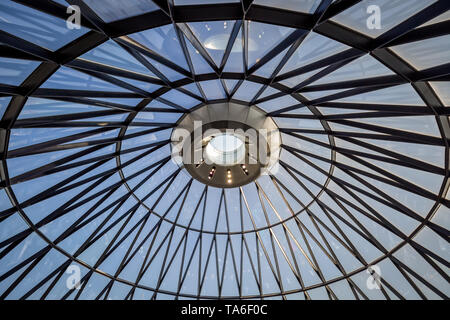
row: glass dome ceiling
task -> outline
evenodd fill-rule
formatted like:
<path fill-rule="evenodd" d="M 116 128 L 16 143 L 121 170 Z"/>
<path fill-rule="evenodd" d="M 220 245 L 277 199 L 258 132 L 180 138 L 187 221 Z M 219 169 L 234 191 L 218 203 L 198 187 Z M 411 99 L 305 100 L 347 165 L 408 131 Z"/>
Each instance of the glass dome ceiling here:
<path fill-rule="evenodd" d="M 0 4 L 0 178 L 0 299 L 9 299 L 365 299 L 449 299 L 449 172 L 450 40 L 449 1 L 417 0 L 307 0 L 303 1 L 249 0 L 236 1 L 170 0 L 55 0 L 51 1 L 3 0 Z M 239 188 L 219 189 L 200 183 L 171 161 L 170 136 L 179 119 L 193 108 L 213 102 L 227 102 L 259 107 L 275 120 L 281 132 L 282 146 L 278 171 Z M 67 29 L 67 4 L 81 7 L 81 29 Z M 367 29 L 367 5 L 380 6 L 382 29 Z M 79 287 L 67 286 L 70 266 L 80 268 Z M 381 284 L 376 291 L 369 284 L 371 270 L 378 270 Z"/>

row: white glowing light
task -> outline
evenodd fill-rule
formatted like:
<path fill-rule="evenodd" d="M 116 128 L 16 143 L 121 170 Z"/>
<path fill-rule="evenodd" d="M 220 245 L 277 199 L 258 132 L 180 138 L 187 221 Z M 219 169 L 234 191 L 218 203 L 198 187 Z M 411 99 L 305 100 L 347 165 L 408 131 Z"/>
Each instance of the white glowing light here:
<path fill-rule="evenodd" d="M 244 160 L 245 156 L 245 150 L 246 150 L 244 142 L 238 137 L 232 134 L 220 134 L 211 139 L 207 146 L 205 151 L 207 156 L 211 162 L 221 165 L 225 166 L 240 163 Z"/>

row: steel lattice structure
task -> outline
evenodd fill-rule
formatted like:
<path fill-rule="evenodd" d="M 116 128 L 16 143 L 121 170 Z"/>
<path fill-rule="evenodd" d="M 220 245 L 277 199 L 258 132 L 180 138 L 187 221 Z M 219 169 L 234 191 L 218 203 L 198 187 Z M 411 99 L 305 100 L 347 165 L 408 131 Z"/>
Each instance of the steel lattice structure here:
<path fill-rule="evenodd" d="M 448 1 L 406 1 L 413 11 L 403 18 L 397 13 L 391 26 L 372 36 L 345 24 L 344 19 L 365 6 L 365 0 L 317 0 L 309 13 L 268 5 L 269 1 L 236 1 L 228 3 L 188 4 L 159 0 L 145 2 L 152 10 L 117 19 L 114 12 L 104 13 L 91 1 L 67 0 L 68 4 L 79 6 L 82 14 L 79 36 L 58 41 L 59 47 L 42 44 L 59 31 L 48 28 L 31 38 L 42 18 L 55 25 L 66 25 L 67 7 L 62 0 L 10 0 L 0 3 L 0 12 L 35 23 L 16 32 L 0 24 L 0 62 L 28 61 L 30 71 L 17 83 L 0 78 L 0 102 L 5 102 L 0 134 L 1 165 L 0 170 L 0 299 L 428 299 L 449 299 L 449 142 L 450 136 L 448 98 L 436 88 L 448 88 L 450 69 Z M 205 186 L 170 161 L 170 134 L 180 117 L 192 108 L 212 103 L 229 102 L 263 108 L 278 124 L 283 140 L 279 171 L 240 188 L 220 189 Z M 442 45 L 437 59 L 432 48 L 428 64 L 420 65 L 408 55 L 412 47 L 435 40 Z M 219 54 L 205 42 L 204 34 L 216 35 L 220 27 L 227 37 Z M 79 288 L 67 288 L 67 268 L 73 264 L 82 270 Z M 370 290 L 368 267 L 376 265 L 381 271 L 379 290 Z M 382 72 L 370 72 L 375 64 Z M 393 8 L 402 1 L 391 1 Z"/>

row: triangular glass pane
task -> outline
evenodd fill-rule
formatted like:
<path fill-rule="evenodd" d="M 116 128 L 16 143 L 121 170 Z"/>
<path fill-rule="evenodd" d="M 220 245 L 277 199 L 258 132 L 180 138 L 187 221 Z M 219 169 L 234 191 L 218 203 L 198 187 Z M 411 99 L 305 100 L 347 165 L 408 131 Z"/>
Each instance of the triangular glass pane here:
<path fill-rule="evenodd" d="M 413 88 L 410 84 L 405 84 L 378 90 L 376 90 L 348 97 L 335 100 L 333 101 L 342 102 L 372 103 L 390 104 L 409 105 L 425 105 L 423 101 L 418 94 Z"/>
<path fill-rule="evenodd" d="M 282 74 L 296 69 L 309 64 L 315 62 L 343 51 L 350 48 L 349 47 L 341 43 L 324 36 L 318 34 L 314 32 L 310 32 L 288 61 L 279 74 Z"/>
<path fill-rule="evenodd" d="M 332 95 L 342 92 L 346 91 L 344 90 L 346 89 L 338 89 L 336 90 L 326 90 L 316 91 L 300 92 L 300 94 L 306 98 L 311 101 L 314 100 L 321 98 L 330 96 L 330 100 Z"/>
<path fill-rule="evenodd" d="M 185 40 L 188 51 L 194 68 L 195 74 L 198 74 L 213 73 L 214 71 L 206 61 L 201 55 L 199 51 L 195 49 L 189 40 L 185 37 Z"/>
<path fill-rule="evenodd" d="M 185 264 L 183 272 L 184 280 L 181 287 L 181 292 L 186 293 L 192 294 L 196 294 L 197 292 L 199 273 L 199 263 L 200 241 L 198 236 L 193 233 L 188 235 L 188 240 L 186 248 Z"/>
<path fill-rule="evenodd" d="M 446 81 L 436 82 L 432 81 L 434 82 L 429 82 L 432 87 L 444 105 L 449 106 L 450 106 L 450 81 Z"/>
<path fill-rule="evenodd" d="M 161 88 L 161 86 L 151 83 L 133 79 L 122 77 L 115 76 L 115 78 L 116 78 L 129 84 L 133 86 L 148 92 L 153 92 L 160 88 Z"/>
<path fill-rule="evenodd" d="M 0 83 L 3 84 L 19 86 L 39 65 L 41 63 L 37 61 L 32 61 L 19 59 L 15 59 L 3 57 L 0 57 Z"/>
<path fill-rule="evenodd" d="M 209 81 L 204 81 L 200 82 L 202 89 L 206 96 L 208 100 L 222 99 L 225 98 L 225 93 L 222 85 L 220 81 L 221 80 L 207 80 Z"/>
<path fill-rule="evenodd" d="M 139 62 L 124 49 L 118 44 L 114 40 L 110 40 L 80 56 L 80 58 L 92 61 L 122 69 L 135 72 L 154 76 L 155 75 L 151 72 L 143 65 Z"/>
<path fill-rule="evenodd" d="M 266 102 L 259 103 L 258 106 L 267 112 L 275 111 L 281 109 L 295 105 L 299 104 L 299 101 L 298 101 L 289 95 L 284 95 L 284 96 L 266 101 Z"/>
<path fill-rule="evenodd" d="M 183 54 L 180 54 L 183 52 L 181 46 L 179 42 L 178 37 L 173 25 L 169 24 L 158 28 L 151 29 L 141 32 L 130 35 L 129 37 L 146 47 L 152 50 L 187 70 L 189 70 L 186 60 Z"/>
<path fill-rule="evenodd" d="M 147 60 L 159 71 L 170 81 L 175 81 L 185 77 L 185 76 L 161 63 L 158 62 L 144 55 L 144 58 Z"/>
<path fill-rule="evenodd" d="M 312 83 L 312 85 L 329 83 L 352 80 L 361 79 L 365 79 L 369 78 L 389 75 L 393 75 L 394 73 L 380 62 L 371 56 L 367 54 L 351 62 L 331 73 L 316 81 Z"/>
<path fill-rule="evenodd" d="M 264 98 L 280 92 L 280 91 L 270 86 L 267 86 L 266 88 L 259 97 L 258 99 Z"/>
<path fill-rule="evenodd" d="M 128 90 L 92 76 L 75 70 L 67 67 L 61 67 L 40 87 L 45 88 L 57 89 L 74 90 L 104 91 L 121 92 L 129 92 Z"/>
<path fill-rule="evenodd" d="M 297 0 L 285 0 L 281 1 L 273 0 L 256 0 L 252 3 L 259 5 L 267 6 L 281 9 L 301 12 L 308 13 L 314 13 L 314 12 L 321 2 L 320 0 L 301 1 Z"/>
<path fill-rule="evenodd" d="M 331 21 L 344 26 L 352 30 L 355 30 L 368 36 L 375 38 L 392 29 L 399 24 L 435 2 L 434 0 L 412 1 L 414 2 L 404 1 L 378 0 L 373 4 L 378 8 L 376 11 L 370 10 L 369 2 L 363 1 L 357 3 L 345 10 L 334 16 Z M 381 21 L 379 26 L 368 18 L 374 16 L 377 12 L 381 14 Z"/>
<path fill-rule="evenodd" d="M 232 251 L 231 245 L 229 245 L 227 254 L 226 259 L 224 272 L 222 292 L 222 296 L 232 296 L 234 297 L 239 296 L 239 292 L 238 283 L 236 278 L 236 274 L 235 269 L 233 263 L 233 258 L 232 253 L 236 257 L 236 253 Z M 239 267 L 237 267 L 237 271 L 239 275 Z"/>
<path fill-rule="evenodd" d="M 89 29 L 82 27 L 78 29 L 72 28 L 68 28 L 65 20 L 58 17 L 47 14 L 28 6 L 17 3 L 13 1 L 0 1 L 0 8 L 1 17 L 0 22 L 0 29 L 15 36 L 47 49 L 54 51 L 60 48 L 85 34 Z"/>
<path fill-rule="evenodd" d="M 244 242 L 243 246 L 244 250 L 243 249 L 242 272 L 242 295 L 256 295 L 260 293 L 259 290 L 257 280 L 259 276 L 258 272 L 258 268 L 257 259 L 250 258 L 249 256 Z M 247 239 L 247 246 L 251 248 L 255 247 L 256 249 L 254 240 L 250 239 L 250 237 L 246 237 Z"/>
<path fill-rule="evenodd" d="M 251 101 L 256 95 L 262 86 L 262 84 L 249 81 L 245 80 L 240 86 L 239 88 L 234 95 L 233 98 L 234 99 L 246 101 Z"/>
<path fill-rule="evenodd" d="M 174 0 L 175 4 L 178 5 L 190 5 L 203 4 L 208 3 L 206 4 L 224 3 L 239 2 L 239 0 L 197 0 Z"/>
<path fill-rule="evenodd" d="M 202 44 L 216 64 L 216 66 L 220 66 L 223 56 L 227 46 L 234 23 L 233 21 L 211 21 L 207 22 L 196 22 L 188 23 L 188 25 L 191 29 L 197 38 Z"/>
<path fill-rule="evenodd" d="M 303 73 L 293 77 L 288 78 L 279 82 L 280 83 L 289 87 L 290 88 L 292 88 L 296 86 L 323 70 L 326 67 L 318 69 L 309 72 Z"/>
<path fill-rule="evenodd" d="M 247 47 L 248 51 L 248 63 L 249 67 L 255 64 L 271 50 L 277 46 L 282 40 L 295 29 L 286 27 L 263 23 L 252 21 L 247 21 L 248 31 L 248 43 Z"/>
<path fill-rule="evenodd" d="M 450 51 L 450 35 L 445 35 L 443 36 L 430 38 L 425 40 L 407 43 L 389 48 L 398 55 L 416 69 L 419 70 L 435 67 L 449 63 L 450 59 L 448 55 L 442 53 Z"/>
<path fill-rule="evenodd" d="M 225 83 L 225 84 L 228 91 L 230 93 L 232 92 L 236 85 L 239 81 L 240 80 L 226 79 L 225 80 L 224 79 Z"/>
<path fill-rule="evenodd" d="M 29 98 L 23 108 L 19 116 L 19 119 L 26 119 L 38 117 L 54 116 L 57 115 L 72 114 L 84 112 L 92 112 L 96 111 L 105 110 L 105 108 L 93 105 L 76 103 L 72 102 L 61 101 L 49 99 L 35 98 Z"/>
<path fill-rule="evenodd" d="M 187 85 L 186 85 L 181 88 L 183 88 L 200 97 L 202 97 L 202 96 L 198 88 L 196 83 L 192 83 Z"/>
<path fill-rule="evenodd" d="M 11 99 L 11 97 L 0 97 L 0 120 L 3 116 L 3 115 L 7 108 Z"/>
<path fill-rule="evenodd" d="M 235 41 L 231 51 L 224 68 L 224 72 L 235 72 L 242 73 L 244 69 L 243 66 L 243 52 L 242 31 L 242 27 L 241 27 Z"/>
<path fill-rule="evenodd" d="M 290 48 L 287 48 L 284 50 L 265 64 L 260 68 L 256 71 L 255 70 L 254 74 L 260 76 L 267 78 L 270 78 L 277 67 L 289 49 Z"/>
<path fill-rule="evenodd" d="M 176 104 L 185 108 L 190 108 L 200 103 L 200 101 L 179 91 L 175 90 L 171 90 L 160 97 Z"/>
<path fill-rule="evenodd" d="M 208 264 L 206 269 L 202 269 L 202 276 L 204 277 L 203 284 L 201 292 L 202 295 L 209 295 L 218 296 L 218 279 L 216 259 L 216 253 L 214 243 L 210 252 L 211 247 L 208 243 L 206 253 L 204 256 L 202 252 L 202 257 L 205 257 L 204 260 L 206 262 L 209 253 L 209 259 Z"/>
<path fill-rule="evenodd" d="M 154 11 L 160 9 L 155 3 L 150 0 L 105 0 L 101 1 L 95 0 L 83 0 L 103 21 L 108 23 L 113 21 L 120 20 L 134 16 L 140 15 L 145 13 Z"/>

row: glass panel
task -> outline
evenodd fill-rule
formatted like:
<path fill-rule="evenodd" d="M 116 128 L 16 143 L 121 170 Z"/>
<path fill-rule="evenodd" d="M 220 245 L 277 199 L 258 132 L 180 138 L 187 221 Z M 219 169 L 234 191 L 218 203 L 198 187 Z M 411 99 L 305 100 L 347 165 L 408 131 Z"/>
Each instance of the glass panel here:
<path fill-rule="evenodd" d="M 150 0 L 101 0 L 103 1 L 95 0 L 83 0 L 91 9 L 97 13 L 102 20 L 108 23 L 116 20 L 120 20 L 126 18 L 134 16 L 139 15 L 159 9 L 157 5 Z"/>
<path fill-rule="evenodd" d="M 7 195 L 5 190 L 4 189 L 0 189 L 0 201 L 1 199 L 0 206 L 0 211 L 2 211 L 10 208 L 12 205 L 10 201 L 8 196 Z"/>
<path fill-rule="evenodd" d="M 395 74 L 392 71 L 370 55 L 365 55 L 349 63 L 335 71 L 316 81 L 311 84 L 313 85 L 352 80 L 360 79 L 364 79 L 381 76 L 391 75 Z"/>
<path fill-rule="evenodd" d="M 227 3 L 238 2 L 241 0 L 173 0 L 175 1 L 175 5 L 187 5 L 204 4 L 208 4 Z"/>
<path fill-rule="evenodd" d="M 114 78 L 118 79 L 126 83 L 143 90 L 149 92 L 153 92 L 160 88 L 161 88 L 161 86 L 151 83 L 143 81 L 133 79 L 122 77 L 115 76 Z"/>
<path fill-rule="evenodd" d="M 331 20 L 371 37 L 375 38 L 386 32 L 423 9 L 435 2 L 437 0 L 425 0 L 421 1 L 407 0 L 364 0 L 335 16 Z M 376 16 L 379 12 L 380 24 L 376 24 Z"/>
<path fill-rule="evenodd" d="M 450 229 L 450 209 L 444 205 L 440 205 L 440 206 L 436 213 L 432 218 L 432 222 L 437 224 L 447 229 Z M 450 199 L 450 192 L 447 192 L 447 194 L 446 199 Z"/>
<path fill-rule="evenodd" d="M 450 10 L 449 10 L 444 13 L 431 20 L 416 28 L 416 29 L 419 28 L 426 26 L 428 26 L 436 23 L 443 22 L 449 20 L 450 20 Z"/>
<path fill-rule="evenodd" d="M 82 55 L 80 58 L 104 64 L 126 70 L 135 72 L 154 76 L 155 75 L 151 72 L 127 52 L 118 44 L 114 40 L 110 40 L 106 42 Z"/>
<path fill-rule="evenodd" d="M 61 67 L 40 87 L 45 88 L 73 90 L 107 91 L 118 92 L 128 92 L 128 90 L 84 73 L 75 70 L 67 67 Z"/>
<path fill-rule="evenodd" d="M 147 112 L 139 112 L 133 120 L 135 121 L 154 122 L 161 122 L 174 123 L 178 121 L 178 120 L 182 115 L 182 113 L 159 112 L 151 112 L 145 111 Z"/>
<path fill-rule="evenodd" d="M 324 97 L 332 96 L 332 95 L 345 91 L 345 90 L 340 89 L 342 90 L 332 90 L 314 91 L 302 92 L 300 93 L 310 101 Z"/>
<path fill-rule="evenodd" d="M 27 101 L 19 115 L 18 119 L 28 119 L 38 117 L 42 117 L 76 113 L 97 111 L 101 110 L 105 110 L 105 108 L 84 104 L 80 104 L 76 103 L 46 99 L 36 98 L 31 97 Z"/>
<path fill-rule="evenodd" d="M 390 104 L 409 105 L 420 105 L 424 106 L 425 104 L 415 90 L 408 84 L 404 84 L 384 89 L 376 90 L 369 92 L 343 98 L 334 101 L 343 102 L 378 103 Z"/>
<path fill-rule="evenodd" d="M 25 6 L 23 6 L 12 1 L 1 1 L 0 6 L 0 29 L 18 37 L 53 51 L 58 49 L 70 42 L 81 36 L 89 30 L 83 27 L 79 29 L 71 29 L 67 28 L 66 21 L 43 13 Z"/>
<path fill-rule="evenodd" d="M 392 47 L 390 49 L 404 59 L 414 67 L 419 70 L 421 70 L 444 64 L 450 62 L 450 55 L 444 53 L 450 52 L 450 35 L 443 36 L 438 37 Z"/>
<path fill-rule="evenodd" d="M 161 55 L 165 58 L 173 62 L 187 70 L 189 70 L 188 66 L 178 39 L 177 34 L 173 26 L 174 25 L 167 25 L 165 26 L 148 30 L 130 35 L 130 39 L 131 38 L 139 43 Z"/>
<path fill-rule="evenodd" d="M 224 80 L 227 90 L 229 90 L 227 91 L 231 93 L 239 81 L 240 80 L 235 80 L 226 79 Z"/>
<path fill-rule="evenodd" d="M 277 110 L 294 105 L 299 104 L 300 102 L 288 95 L 285 95 L 285 96 L 267 101 L 268 102 L 259 103 L 258 106 L 267 112 L 269 112 Z"/>
<path fill-rule="evenodd" d="M 265 97 L 270 96 L 274 94 L 279 93 L 280 91 L 272 87 L 268 86 L 259 97 L 258 99 L 261 99 Z"/>
<path fill-rule="evenodd" d="M 50 130 L 47 128 L 27 128 L 23 129 L 12 129 L 11 134 L 9 145 L 9 150 L 15 149 L 42 142 L 76 134 L 78 133 L 90 131 L 85 128 L 53 128 Z M 77 141 L 87 140 L 95 138 L 95 139 L 112 137 L 115 134 L 108 131 L 108 132 L 96 135 L 93 135 L 88 138 L 81 139 Z M 116 130 L 110 130 L 113 132 Z"/>
<path fill-rule="evenodd" d="M 412 116 L 410 117 L 401 117 L 371 118 L 367 118 L 359 120 L 359 122 L 374 124 L 380 126 L 388 127 L 423 134 L 437 136 L 441 136 L 434 116 L 423 116 L 417 117 Z"/>
<path fill-rule="evenodd" d="M 241 27 L 237 36 L 229 56 L 225 65 L 224 72 L 240 72 L 242 73 L 244 69 L 243 66 L 243 48 L 242 33 L 242 29 Z"/>
<path fill-rule="evenodd" d="M 194 69 L 195 74 L 213 73 L 215 72 L 202 56 L 198 50 L 196 50 L 189 40 L 185 37 L 185 41 Z"/>
<path fill-rule="evenodd" d="M 267 78 L 270 78 L 277 67 L 289 49 L 290 48 L 286 48 L 286 49 L 266 63 L 253 74 L 260 76 Z"/>
<path fill-rule="evenodd" d="M 97 98 L 93 97 L 88 99 L 101 102 L 108 102 L 122 104 L 127 106 L 134 107 L 138 105 L 142 100 L 143 99 L 135 98 L 113 98 L 107 97 Z"/>
<path fill-rule="evenodd" d="M 234 21 L 212 21 L 210 22 L 199 22 L 187 23 L 192 30 L 195 35 L 203 45 L 204 48 L 206 49 L 217 66 L 220 66 L 221 61 L 229 40 L 232 29 L 233 31 Z"/>
<path fill-rule="evenodd" d="M 225 94 L 223 87 L 220 81 L 221 80 L 210 80 L 208 81 L 204 81 L 200 82 L 200 84 L 208 100 L 222 99 L 226 97 Z"/>
<path fill-rule="evenodd" d="M 244 81 L 234 95 L 233 98 L 234 99 L 246 101 L 251 101 L 255 96 L 262 86 L 262 84 L 257 83 L 248 81 Z"/>
<path fill-rule="evenodd" d="M 173 90 L 172 90 L 161 96 L 161 98 L 163 98 L 175 103 L 180 106 L 184 107 L 185 108 L 190 108 L 200 103 L 201 102 L 179 91 Z"/>
<path fill-rule="evenodd" d="M 20 85 L 33 71 L 37 66 L 41 63 L 37 61 L 31 61 L 15 59 L 7 58 L 0 57 L 0 83 L 4 84 L 13 85 Z"/>
<path fill-rule="evenodd" d="M 143 57 L 147 60 L 170 81 L 175 81 L 185 77 L 185 76 L 174 70 L 168 67 L 163 64 L 156 61 L 146 56 Z"/>
<path fill-rule="evenodd" d="M 450 259 L 449 245 L 446 240 L 439 236 L 433 231 L 429 228 L 425 226 L 414 238 L 414 242 L 415 241 L 444 259 L 448 262 Z"/>
<path fill-rule="evenodd" d="M 386 281 L 393 287 L 406 299 L 411 299 L 415 300 L 420 299 L 420 297 L 415 290 L 414 290 L 406 279 L 396 266 L 393 264 L 391 259 L 385 259 L 377 264 L 380 269 L 382 278 Z"/>
<path fill-rule="evenodd" d="M 280 83 L 287 86 L 291 88 L 298 85 L 304 81 L 308 79 L 318 73 L 324 69 L 326 67 L 318 69 L 305 73 L 280 81 Z"/>
<path fill-rule="evenodd" d="M 444 82 L 429 82 L 444 105 L 449 106 L 450 106 L 450 82 L 446 82 L 442 81 Z"/>
<path fill-rule="evenodd" d="M 308 35 L 290 58 L 286 64 L 283 68 L 280 73 L 281 74 L 291 71 L 320 60 L 326 57 L 328 57 L 343 51 L 350 48 L 349 47 L 341 43 L 313 32 L 308 34 Z"/>
<path fill-rule="evenodd" d="M 16 246 L 0 260 L 0 270 L 9 270 L 13 268 L 25 260 L 29 258 L 40 250 L 44 248 L 47 244 L 40 236 L 33 232 L 22 241 Z M 3 289 L 3 285 L 0 290 Z"/>
<path fill-rule="evenodd" d="M 11 97 L 0 97 L 0 119 L 2 118 L 8 106 L 11 99 Z"/>
<path fill-rule="evenodd" d="M 448 282 L 444 280 L 440 274 L 415 250 L 408 244 L 401 248 L 401 249 L 394 253 L 395 256 L 418 274 L 428 282 L 442 292 L 447 293 L 448 287 Z"/>
<path fill-rule="evenodd" d="M 67 260 L 67 258 L 57 250 L 52 249 L 45 255 L 18 285 L 8 297 L 8 299 L 19 299 L 41 281 L 49 274 Z M 68 275 L 62 277 L 66 278 Z"/>
<path fill-rule="evenodd" d="M 197 83 L 193 83 L 186 85 L 182 87 L 182 88 L 187 90 L 196 95 L 200 97 L 202 96 L 198 88 Z"/>
<path fill-rule="evenodd" d="M 255 0 L 253 3 L 258 5 L 262 5 L 272 7 L 283 9 L 308 13 L 312 13 L 316 10 L 319 5 L 321 1 L 319 0 L 285 0 L 281 1 L 277 0 Z"/>
<path fill-rule="evenodd" d="M 49 164 L 76 153 L 84 151 L 87 148 L 74 148 L 74 149 L 58 151 L 42 153 L 33 155 L 19 157 L 13 158 L 7 160 L 10 178 L 23 174 L 32 170 Z M 90 158 L 94 155 L 90 154 Z"/>
<path fill-rule="evenodd" d="M 247 21 L 248 31 L 248 62 L 249 68 L 256 63 L 285 38 L 289 34 L 295 29 L 285 27 L 272 25 L 253 21 Z"/>

